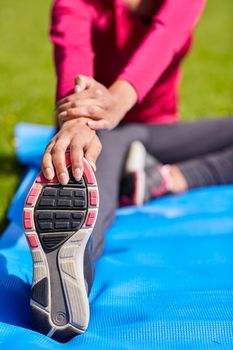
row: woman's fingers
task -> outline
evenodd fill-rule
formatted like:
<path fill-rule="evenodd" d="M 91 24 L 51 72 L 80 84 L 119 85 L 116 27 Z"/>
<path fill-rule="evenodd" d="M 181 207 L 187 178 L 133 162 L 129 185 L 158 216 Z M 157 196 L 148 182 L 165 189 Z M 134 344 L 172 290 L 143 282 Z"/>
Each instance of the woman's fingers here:
<path fill-rule="evenodd" d="M 72 167 L 72 171 L 74 178 L 78 181 L 80 180 L 83 174 L 83 145 L 78 142 L 77 138 L 75 138 L 71 141 L 70 148 L 70 154 Z"/>
<path fill-rule="evenodd" d="M 69 120 L 70 118 L 71 117 L 75 115 L 77 119 L 77 117 L 86 116 L 90 114 L 92 115 L 96 113 L 103 113 L 103 107 L 100 102 L 96 101 L 93 99 L 89 99 L 85 100 L 79 101 L 78 100 L 74 102 L 65 104 L 61 106 L 57 109 L 57 114 L 59 119 L 64 120 Z"/>
<path fill-rule="evenodd" d="M 77 77 L 77 82 L 79 82 L 79 83 L 75 83 L 75 93 L 69 95 L 65 97 L 58 101 L 57 100 L 56 108 L 59 108 L 60 106 L 65 104 L 71 102 L 75 101 L 80 98 L 80 99 L 84 99 L 89 98 L 92 96 L 93 96 L 92 86 L 94 81 L 92 78 L 82 76 L 78 76 L 80 77 Z M 80 87 L 78 87 L 79 85 L 80 84 Z"/>
<path fill-rule="evenodd" d="M 42 160 L 42 169 L 45 176 L 48 180 L 52 179 L 56 173 L 58 180 L 62 185 L 66 185 L 69 180 L 69 175 L 66 163 L 66 150 L 70 145 L 70 154 L 73 174 L 76 180 L 80 180 L 83 174 L 83 157 L 85 152 L 89 161 L 92 163 L 93 169 L 95 169 L 95 162 L 101 150 L 101 145 L 99 140 L 94 131 L 89 128 L 86 124 L 82 124 L 77 120 L 72 120 L 64 123 L 61 129 L 47 147 Z"/>
<path fill-rule="evenodd" d="M 73 100 L 75 101 L 68 102 L 59 106 L 56 111 L 57 115 L 58 115 L 63 112 L 73 108 L 86 107 L 93 105 L 98 105 L 96 106 L 102 107 L 101 102 L 99 101 L 97 101 L 93 98 L 89 98 L 85 99 L 81 99 L 83 100 L 77 99 Z"/>
<path fill-rule="evenodd" d="M 53 139 L 47 146 L 42 159 L 42 171 L 45 177 L 49 180 L 51 180 L 54 176 L 55 175 L 52 160 L 51 151 L 56 141 Z"/>
<path fill-rule="evenodd" d="M 102 145 L 97 135 L 95 135 L 90 143 L 87 148 L 85 152 L 85 157 L 91 165 L 94 171 L 96 171 L 96 161 L 100 154 L 102 149 Z"/>
<path fill-rule="evenodd" d="M 59 181 L 62 185 L 66 185 L 67 184 L 69 180 L 69 176 L 66 165 L 65 153 L 69 145 L 70 141 L 70 139 L 63 136 L 62 138 L 58 138 L 56 142 L 51 151 L 52 161 Z"/>
<path fill-rule="evenodd" d="M 83 117 L 95 119 L 99 119 L 100 117 L 103 112 L 102 108 L 97 105 L 89 105 L 85 106 L 82 106 L 68 109 L 68 110 L 63 112 L 58 115 L 58 118 L 63 121 L 78 118 Z"/>
<path fill-rule="evenodd" d="M 63 105 L 69 103 L 73 103 L 71 102 L 85 100 L 91 98 L 97 100 L 103 99 L 104 94 L 103 92 L 103 88 L 106 89 L 106 88 L 102 86 L 92 78 L 87 77 L 83 77 L 85 78 L 85 86 L 86 88 L 84 90 L 84 85 L 79 88 L 76 85 L 75 89 L 75 93 L 74 93 L 63 98 L 57 102 L 56 107 L 58 109 Z"/>
<path fill-rule="evenodd" d="M 87 99 L 92 97 L 93 93 L 91 90 L 86 90 L 79 93 L 74 93 L 65 97 L 58 101 L 57 100 L 56 106 L 57 111 L 63 105 L 71 103 L 80 99 Z"/>

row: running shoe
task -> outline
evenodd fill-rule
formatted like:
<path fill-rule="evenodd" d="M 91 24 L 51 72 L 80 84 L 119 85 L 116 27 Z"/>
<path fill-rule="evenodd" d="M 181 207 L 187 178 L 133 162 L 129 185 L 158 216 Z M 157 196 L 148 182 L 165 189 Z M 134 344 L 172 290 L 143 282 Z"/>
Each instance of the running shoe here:
<path fill-rule="evenodd" d="M 140 206 L 147 202 L 151 199 L 161 196 L 169 192 L 168 186 L 165 174 L 166 170 L 166 166 L 165 166 L 156 159 L 146 152 L 146 150 L 142 143 L 138 141 L 134 141 L 130 146 L 124 169 L 123 176 L 121 180 L 120 189 L 120 206 L 132 205 L 136 206 Z"/>
<path fill-rule="evenodd" d="M 97 183 L 94 173 L 88 162 L 84 158 L 84 174 L 80 181 L 76 181 L 72 175 L 70 157 L 69 153 L 66 153 L 66 162 L 70 177 L 68 184 L 63 186 L 58 181 L 56 176 L 50 181 L 45 178 L 42 173 L 35 180 L 30 190 L 24 207 L 23 220 L 24 229 L 31 252 L 33 261 L 33 278 L 30 303 L 33 326 L 36 330 L 60 342 L 66 342 L 76 335 L 81 334 L 86 330 L 89 320 L 89 306 L 88 299 L 94 276 L 94 264 L 92 260 L 91 241 L 91 236 L 98 212 L 99 198 Z"/>

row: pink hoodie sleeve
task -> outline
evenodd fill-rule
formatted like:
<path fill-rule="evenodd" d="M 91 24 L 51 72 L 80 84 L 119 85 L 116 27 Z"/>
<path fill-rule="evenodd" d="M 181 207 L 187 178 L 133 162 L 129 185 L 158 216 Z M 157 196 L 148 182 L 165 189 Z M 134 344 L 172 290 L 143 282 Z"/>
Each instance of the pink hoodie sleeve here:
<path fill-rule="evenodd" d="M 93 76 L 93 52 L 91 40 L 91 36 L 92 16 L 91 9 L 84 1 L 76 0 L 55 0 L 52 9 L 52 18 L 50 36 L 51 39 L 54 44 L 54 51 L 57 79 L 57 90 L 56 99 L 58 100 L 74 91 L 74 78 L 79 74 Z"/>
<path fill-rule="evenodd" d="M 131 83 L 135 88 L 138 94 L 139 103 L 144 98 L 160 77 L 169 65 L 177 52 L 181 49 L 185 42 L 191 34 L 200 16 L 205 4 L 206 0 L 165 0 L 159 11 L 154 17 L 149 31 L 138 49 L 132 56 L 130 60 L 118 77 L 118 79 L 124 79 Z"/>

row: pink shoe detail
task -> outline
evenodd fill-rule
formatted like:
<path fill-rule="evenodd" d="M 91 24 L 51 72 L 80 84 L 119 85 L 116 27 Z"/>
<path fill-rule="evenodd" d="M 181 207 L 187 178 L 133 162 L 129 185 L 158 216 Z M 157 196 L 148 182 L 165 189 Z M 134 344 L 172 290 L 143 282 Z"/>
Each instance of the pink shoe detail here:
<path fill-rule="evenodd" d="M 35 202 L 38 195 L 40 191 L 40 189 L 36 188 L 32 188 L 27 198 L 26 203 L 28 205 L 33 205 Z"/>
<path fill-rule="evenodd" d="M 26 236 L 29 244 L 31 248 L 35 248 L 39 247 L 39 241 L 36 235 L 34 234 L 27 234 Z"/>
<path fill-rule="evenodd" d="M 87 162 L 87 161 L 84 160 L 84 175 L 86 180 L 88 184 L 95 184 L 95 180 L 92 174 L 92 171 L 90 170 L 90 166 Z"/>
<path fill-rule="evenodd" d="M 56 176 L 52 179 L 50 180 L 46 179 L 42 173 L 40 173 L 40 174 L 37 178 L 35 182 L 38 183 L 59 183 L 58 178 Z"/>
<path fill-rule="evenodd" d="M 123 195 L 121 195 L 119 203 L 119 205 L 120 209 L 121 207 L 132 206 L 133 204 L 133 203 L 132 199 L 127 196 Z"/>
<path fill-rule="evenodd" d="M 87 216 L 86 224 L 84 225 L 88 226 L 92 226 L 94 224 L 96 217 L 96 212 L 94 211 L 90 212 L 89 212 Z"/>
<path fill-rule="evenodd" d="M 98 202 L 98 194 L 96 190 L 91 190 L 89 193 L 89 201 L 91 206 L 97 206 Z"/>
<path fill-rule="evenodd" d="M 159 168 L 159 171 L 162 177 L 162 184 L 161 188 L 152 188 L 151 193 L 152 197 L 155 197 L 153 198 L 159 197 L 169 192 L 169 189 L 167 181 L 163 174 L 162 170 L 163 166 L 162 164 Z"/>
<path fill-rule="evenodd" d="M 24 212 L 23 221 L 25 230 L 26 229 L 32 229 L 33 227 L 33 220 L 32 211 L 30 210 L 26 210 L 25 208 Z"/>

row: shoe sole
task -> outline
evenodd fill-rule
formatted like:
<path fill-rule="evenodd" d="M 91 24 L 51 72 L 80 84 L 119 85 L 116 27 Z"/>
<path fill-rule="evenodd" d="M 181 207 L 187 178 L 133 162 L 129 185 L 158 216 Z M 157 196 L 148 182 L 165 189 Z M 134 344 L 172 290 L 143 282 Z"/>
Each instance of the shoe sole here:
<path fill-rule="evenodd" d="M 133 198 L 133 205 L 138 206 L 139 206 L 143 205 L 144 201 L 145 193 L 145 181 L 146 183 L 145 171 L 144 171 L 146 163 L 146 157 L 147 153 L 145 148 L 142 143 L 138 141 L 134 141 L 131 145 L 129 149 L 128 155 L 125 167 L 125 172 L 134 174 L 135 186 L 135 190 Z"/>
<path fill-rule="evenodd" d="M 76 335 L 83 333 L 87 328 L 89 320 L 89 308 L 87 286 L 84 276 L 84 252 L 97 218 L 99 202 L 99 194 L 95 175 L 89 163 L 84 159 L 84 173 L 82 179 L 78 182 L 71 176 L 70 155 L 66 153 L 66 164 L 70 174 L 70 182 L 64 186 L 59 183 L 56 177 L 49 182 L 41 173 L 35 180 L 30 190 L 24 207 L 23 222 L 25 232 L 31 252 L 33 261 L 33 278 L 30 301 L 32 320 L 36 330 L 56 340 L 63 342 L 67 341 Z"/>

